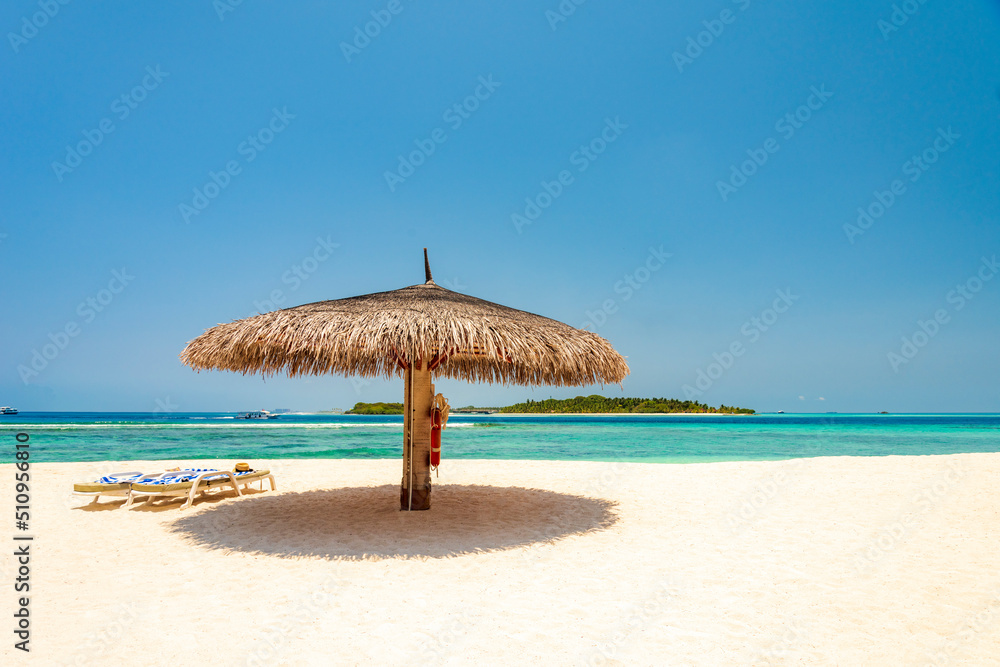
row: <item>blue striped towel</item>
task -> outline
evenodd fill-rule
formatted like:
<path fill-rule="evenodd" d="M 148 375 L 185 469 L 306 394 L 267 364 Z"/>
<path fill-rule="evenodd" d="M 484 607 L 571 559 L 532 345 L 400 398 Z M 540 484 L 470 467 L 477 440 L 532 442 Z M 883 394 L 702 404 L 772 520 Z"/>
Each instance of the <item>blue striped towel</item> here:
<path fill-rule="evenodd" d="M 144 479 L 151 476 L 147 474 L 140 473 L 128 476 L 120 476 L 110 475 L 99 478 L 95 483 L 106 484 L 131 483 L 136 483 L 141 481 L 145 483 L 154 483 L 154 479 Z M 209 472 L 217 469 L 185 469 L 171 474 L 170 479 L 180 476 L 190 475 L 189 479 L 203 472 Z M 156 479 L 155 483 L 163 483 Z M 186 480 L 176 480 L 179 481 L 188 481 Z"/>
<path fill-rule="evenodd" d="M 190 470 L 176 471 L 176 473 L 156 479 L 141 480 L 141 483 L 152 485 L 166 485 L 191 481 L 203 472 L 215 472 L 215 469 L 202 469 L 200 470 Z M 219 475 L 214 475 L 206 476 L 203 481 L 223 479 L 228 479 L 228 474 L 224 471 L 218 471 Z M 239 472 L 230 472 L 236 478 L 254 473 L 255 471 L 250 470 Z"/>

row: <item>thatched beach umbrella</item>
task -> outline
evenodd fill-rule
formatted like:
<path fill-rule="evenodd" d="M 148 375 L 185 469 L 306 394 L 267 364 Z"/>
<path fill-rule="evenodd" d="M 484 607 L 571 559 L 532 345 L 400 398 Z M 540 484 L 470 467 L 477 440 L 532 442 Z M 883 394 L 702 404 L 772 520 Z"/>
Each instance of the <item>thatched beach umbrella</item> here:
<path fill-rule="evenodd" d="M 602 336 L 546 318 L 444 289 L 434 283 L 424 249 L 426 283 L 392 291 L 301 305 L 215 326 L 189 343 L 179 357 L 192 368 L 294 376 L 333 373 L 371 377 L 403 376 L 405 382 L 404 405 L 404 467 L 401 488 L 401 509 L 429 509 L 431 482 L 430 469 L 431 409 L 434 398 L 432 376 L 496 383 L 530 385 L 580 385 L 618 383 L 630 372 L 625 361 Z"/>

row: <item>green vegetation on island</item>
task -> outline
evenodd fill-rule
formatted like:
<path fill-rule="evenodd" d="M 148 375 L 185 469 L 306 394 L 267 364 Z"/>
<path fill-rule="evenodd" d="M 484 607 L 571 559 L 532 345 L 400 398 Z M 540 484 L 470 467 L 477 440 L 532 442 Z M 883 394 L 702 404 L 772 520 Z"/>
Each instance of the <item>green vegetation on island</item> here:
<path fill-rule="evenodd" d="M 550 399 L 539 401 L 530 400 L 502 408 L 478 408 L 471 406 L 455 409 L 454 413 L 645 413 L 691 413 L 714 414 L 755 414 L 755 410 L 722 405 L 717 408 L 694 401 L 660 398 L 611 398 L 598 395 L 591 395 L 562 400 Z M 403 403 L 367 403 L 359 402 L 344 414 L 363 415 L 396 415 L 403 414 Z"/>
<path fill-rule="evenodd" d="M 717 408 L 694 401 L 660 398 L 611 398 L 598 395 L 591 395 L 562 400 L 550 399 L 539 401 L 530 400 L 499 409 L 501 413 L 694 413 L 717 414 L 755 414 L 755 410 L 723 405 Z"/>
<path fill-rule="evenodd" d="M 357 402 L 353 408 L 345 412 L 345 414 L 364 415 L 399 415 L 403 414 L 403 403 L 386 403 L 384 402 L 370 403 Z"/>

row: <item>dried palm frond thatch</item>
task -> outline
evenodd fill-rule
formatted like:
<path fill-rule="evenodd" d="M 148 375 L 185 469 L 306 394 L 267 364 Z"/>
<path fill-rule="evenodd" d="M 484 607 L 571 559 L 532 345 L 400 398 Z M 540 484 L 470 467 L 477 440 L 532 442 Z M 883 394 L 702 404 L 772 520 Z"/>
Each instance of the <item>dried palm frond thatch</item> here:
<path fill-rule="evenodd" d="M 183 362 L 196 370 L 213 369 L 266 374 L 286 373 L 291 376 L 331 373 L 369 377 L 404 375 L 403 366 L 421 361 L 431 366 L 436 376 L 494 383 L 568 385 L 619 383 L 630 372 L 624 358 L 601 336 L 540 316 L 444 289 L 431 281 L 428 268 L 428 283 L 391 291 L 302 305 L 215 326 L 189 343 L 180 355 Z"/>

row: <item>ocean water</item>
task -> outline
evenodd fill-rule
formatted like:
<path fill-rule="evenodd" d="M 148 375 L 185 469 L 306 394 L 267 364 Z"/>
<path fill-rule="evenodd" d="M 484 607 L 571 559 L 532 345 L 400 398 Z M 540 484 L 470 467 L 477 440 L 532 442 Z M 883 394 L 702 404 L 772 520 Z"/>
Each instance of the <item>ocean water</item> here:
<path fill-rule="evenodd" d="M 753 416 L 560 416 L 453 415 L 443 435 L 443 458 L 627 461 L 671 463 L 782 459 L 822 456 L 873 456 L 1000 452 L 1000 414 L 878 415 L 825 414 L 821 415 L 770 414 Z M 13 444 L 16 433 L 28 433 L 33 462 L 91 461 L 145 459 L 397 458 L 402 454 L 402 418 L 340 415 L 283 415 L 277 420 L 239 420 L 231 413 L 25 413 L 0 417 L 0 439 Z M 2 462 L 10 462 L 14 447 L 8 446 Z"/>

